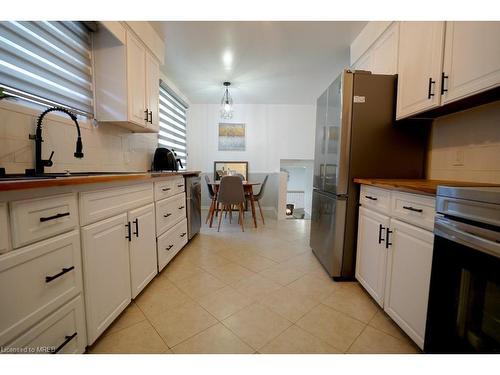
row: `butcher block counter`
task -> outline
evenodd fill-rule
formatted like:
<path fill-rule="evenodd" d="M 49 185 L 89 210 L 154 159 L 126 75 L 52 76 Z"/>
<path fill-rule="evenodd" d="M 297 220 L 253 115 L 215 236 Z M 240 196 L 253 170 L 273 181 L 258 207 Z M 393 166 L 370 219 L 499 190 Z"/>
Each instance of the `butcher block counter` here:
<path fill-rule="evenodd" d="M 177 172 L 144 172 L 118 173 L 114 174 L 109 172 L 101 174 L 97 173 L 93 173 L 88 175 L 81 174 L 75 175 L 36 179 L 37 178 L 23 179 L 0 179 L 0 192 L 5 191 L 46 188 L 79 185 L 103 183 L 124 182 L 143 182 L 154 181 L 157 179 L 179 175 L 188 176 L 195 176 L 200 174 L 200 171 L 179 171 Z"/>
<path fill-rule="evenodd" d="M 499 186 L 494 184 L 453 181 L 440 180 L 422 179 L 388 179 L 366 178 L 355 178 L 354 182 L 364 185 L 369 185 L 382 188 L 402 191 L 412 193 L 434 195 L 436 195 L 437 188 L 439 185 L 446 186 Z"/>

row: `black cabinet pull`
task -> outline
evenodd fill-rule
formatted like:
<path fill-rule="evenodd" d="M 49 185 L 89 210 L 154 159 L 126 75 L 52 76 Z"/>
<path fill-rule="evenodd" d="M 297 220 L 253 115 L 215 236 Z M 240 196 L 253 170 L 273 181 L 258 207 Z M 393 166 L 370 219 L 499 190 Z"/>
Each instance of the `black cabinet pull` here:
<path fill-rule="evenodd" d="M 384 240 L 382 237 L 382 231 L 386 228 L 381 225 L 383 224 L 379 224 L 379 228 L 378 243 L 381 244 Z"/>
<path fill-rule="evenodd" d="M 432 99 L 430 98 L 435 95 L 435 94 L 431 92 L 432 86 L 432 85 L 435 84 L 435 81 L 431 79 L 433 78 L 429 78 L 428 91 L 428 99 Z"/>
<path fill-rule="evenodd" d="M 162 188 L 162 191 L 167 191 L 171 190 L 171 188 Z"/>
<path fill-rule="evenodd" d="M 125 226 L 127 227 L 127 232 L 128 234 L 126 236 L 126 240 L 127 238 L 130 243 L 131 239 L 131 225 L 129 221 Z"/>
<path fill-rule="evenodd" d="M 449 90 L 447 89 L 445 89 L 445 80 L 449 78 L 444 72 L 442 72 L 441 79 L 441 95 L 445 95 L 443 94 Z"/>
<path fill-rule="evenodd" d="M 410 211 L 419 212 L 419 213 L 423 212 L 423 209 L 417 209 L 413 207 L 409 206 L 403 206 L 403 209 L 410 210 Z"/>
<path fill-rule="evenodd" d="M 390 242 L 390 238 L 389 235 L 394 232 L 392 231 L 387 227 L 386 230 L 386 249 L 388 249 L 392 244 L 392 242 Z"/>
<path fill-rule="evenodd" d="M 173 245 L 171 245 L 169 246 L 164 250 L 169 251 L 173 246 Z"/>
<path fill-rule="evenodd" d="M 167 218 L 173 214 L 170 213 L 165 214 L 163 215 L 165 219 L 166 218 Z"/>
<path fill-rule="evenodd" d="M 152 124 L 153 122 L 152 121 L 153 115 L 152 111 L 149 111 L 149 123 Z"/>
<path fill-rule="evenodd" d="M 68 212 L 64 212 L 66 213 L 59 213 L 52 216 L 46 217 L 42 217 L 38 220 L 40 220 L 40 222 L 44 222 L 56 219 L 67 216 L 70 216 L 70 213 Z"/>
<path fill-rule="evenodd" d="M 144 119 L 147 123 L 148 121 L 148 113 L 149 113 L 147 108 L 144 112 L 146 117 Z"/>
<path fill-rule="evenodd" d="M 180 237 L 184 237 L 186 234 L 186 232 L 182 232 L 184 233 L 180 234 Z"/>
<path fill-rule="evenodd" d="M 370 200 L 377 201 L 378 199 L 378 198 L 370 196 L 366 196 L 365 194 L 365 198 L 369 199 Z"/>
<path fill-rule="evenodd" d="M 182 184 L 178 184 L 177 187 L 180 187 L 178 188 L 183 187 L 185 186 Z"/>
<path fill-rule="evenodd" d="M 185 207 L 183 206 L 178 207 L 179 210 L 181 210 Z"/>
<path fill-rule="evenodd" d="M 65 341 L 55 349 L 51 350 L 50 352 L 51 354 L 55 354 L 57 353 L 65 347 L 73 338 L 77 336 L 77 332 L 76 332 L 69 336 L 66 335 L 65 337 Z"/>
<path fill-rule="evenodd" d="M 54 275 L 45 277 L 45 282 L 48 283 L 54 280 L 71 271 L 76 267 L 72 266 L 67 268 L 62 268 L 62 271 Z"/>
<path fill-rule="evenodd" d="M 135 230 L 134 235 L 135 233 L 136 237 L 139 237 L 139 229 L 138 218 L 137 218 L 133 221 L 135 225 Z"/>

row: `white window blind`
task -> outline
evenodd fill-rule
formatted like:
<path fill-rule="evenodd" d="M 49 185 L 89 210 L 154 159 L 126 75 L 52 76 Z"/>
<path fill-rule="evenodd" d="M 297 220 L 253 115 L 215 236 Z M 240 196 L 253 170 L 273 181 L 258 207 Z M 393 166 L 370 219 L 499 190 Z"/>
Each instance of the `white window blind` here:
<path fill-rule="evenodd" d="M 183 169 L 186 169 L 187 156 L 186 135 L 186 111 L 188 107 L 186 103 L 179 98 L 175 94 L 165 83 L 160 82 L 159 119 L 160 130 L 159 133 L 159 145 L 174 150 L 179 158 L 181 159 L 183 165 Z"/>
<path fill-rule="evenodd" d="M 63 21 L 65 22 L 31 21 L 1 21 L 0 26 L 0 85 L 6 93 L 48 106 L 58 105 L 69 108 L 78 113 L 93 117 L 93 102 L 91 70 L 91 34 L 81 22 Z"/>

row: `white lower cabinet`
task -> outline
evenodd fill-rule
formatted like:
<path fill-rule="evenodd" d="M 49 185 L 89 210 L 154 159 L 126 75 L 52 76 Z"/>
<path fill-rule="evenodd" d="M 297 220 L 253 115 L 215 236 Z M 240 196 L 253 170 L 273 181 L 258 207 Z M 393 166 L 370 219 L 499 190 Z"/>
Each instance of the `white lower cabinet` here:
<path fill-rule="evenodd" d="M 359 212 L 357 254 L 355 275 L 358 281 L 386 312 L 417 345 L 423 349 L 424 342 L 433 248 L 433 234 L 429 227 L 429 218 L 426 210 L 432 210 L 432 198 L 411 194 L 386 190 L 391 196 L 391 208 L 378 212 L 372 208 L 360 207 Z M 401 214 L 399 208 L 401 201 L 411 202 L 414 215 L 407 217 Z M 409 222 L 402 222 L 405 218 Z"/>
<path fill-rule="evenodd" d="M 431 269 L 433 249 L 433 233 L 429 231 L 407 224 L 396 219 L 391 219 L 391 240 L 392 244 L 388 253 L 386 286 L 385 290 L 384 309 L 387 313 L 415 342 L 419 347 L 423 348 L 424 340 Z"/>
<path fill-rule="evenodd" d="M 389 217 L 363 207 L 360 207 L 359 211 L 357 252 L 355 276 L 360 283 L 377 302 L 379 305 L 383 306 L 386 274 L 387 250 L 385 247 L 385 241 L 386 231 L 389 226 Z"/>
<path fill-rule="evenodd" d="M 0 254 L 4 253 L 10 250 L 10 236 L 9 223 L 7 209 L 7 204 L 0 201 Z"/>
<path fill-rule="evenodd" d="M 127 306 L 131 300 L 130 267 L 128 239 L 128 222 L 127 213 L 123 214 L 92 224 L 82 228 L 82 248 L 84 271 L 84 280 L 86 312 L 88 344 L 92 344 L 97 338 Z"/>
<path fill-rule="evenodd" d="M 148 204 L 150 205 L 133 210 L 128 213 L 132 233 L 129 245 L 130 259 L 131 287 L 132 298 L 135 298 L 144 288 L 157 274 L 157 259 L 155 235 L 155 216 L 154 203 Z"/>

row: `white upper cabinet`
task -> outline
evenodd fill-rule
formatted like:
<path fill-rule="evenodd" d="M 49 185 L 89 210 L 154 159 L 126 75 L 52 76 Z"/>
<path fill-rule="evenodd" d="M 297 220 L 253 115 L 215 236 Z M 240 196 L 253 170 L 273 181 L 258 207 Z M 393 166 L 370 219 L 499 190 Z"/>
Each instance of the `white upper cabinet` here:
<path fill-rule="evenodd" d="M 444 80 L 443 103 L 448 103 L 462 98 L 500 85 L 500 22 L 447 22 L 443 70 Z"/>
<path fill-rule="evenodd" d="M 103 27 L 93 35 L 94 70 L 96 119 L 101 122 L 109 122 L 126 128 L 132 131 L 145 133 L 158 132 L 159 127 L 158 123 L 159 77 L 159 63 L 157 59 L 139 38 L 128 28 L 118 25 L 124 29 L 122 38 L 117 38 L 116 34 Z"/>
<path fill-rule="evenodd" d="M 444 22 L 400 22 L 399 35 L 398 84 L 396 119 L 400 119 L 440 106 L 440 95 L 444 34 Z"/>
<path fill-rule="evenodd" d="M 128 93 L 128 99 L 129 103 L 128 107 L 129 115 L 129 120 L 141 126 L 147 126 L 147 122 L 149 113 L 146 104 L 146 82 L 145 78 L 146 74 L 146 51 L 144 47 L 141 43 L 131 32 L 127 32 L 127 43 L 126 47 L 127 53 L 127 71 Z"/>
<path fill-rule="evenodd" d="M 159 74 L 159 65 L 156 59 L 150 54 L 146 52 L 146 58 L 145 62 L 146 72 L 145 70 L 146 78 L 145 82 L 146 86 L 146 102 L 149 113 L 148 114 L 148 127 L 155 132 L 159 131 L 159 83 L 160 79 Z"/>
<path fill-rule="evenodd" d="M 353 66 L 355 69 L 362 70 L 367 70 L 377 74 L 397 74 L 398 51 L 399 29 L 399 22 L 393 22 L 374 43 L 356 62 Z"/>

